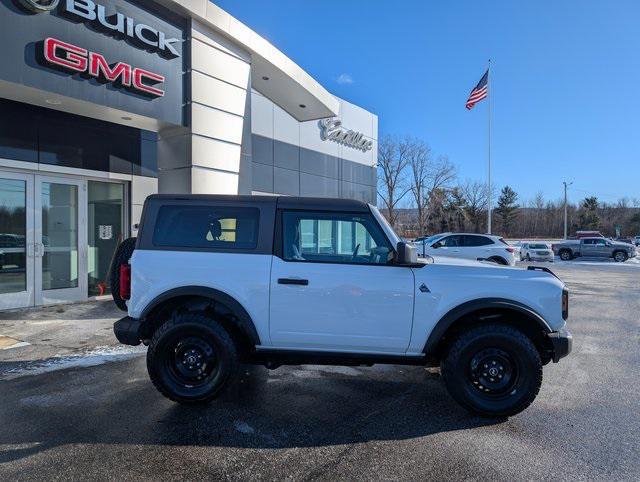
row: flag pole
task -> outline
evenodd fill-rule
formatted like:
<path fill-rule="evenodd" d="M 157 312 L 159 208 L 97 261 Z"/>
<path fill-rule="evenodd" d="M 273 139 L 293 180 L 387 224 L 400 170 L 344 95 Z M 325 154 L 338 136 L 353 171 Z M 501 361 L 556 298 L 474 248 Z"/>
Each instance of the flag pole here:
<path fill-rule="evenodd" d="M 489 59 L 488 64 L 487 89 L 488 105 L 488 221 L 488 234 L 492 234 L 492 179 L 491 175 L 492 171 L 491 160 L 491 99 L 492 95 L 491 86 L 491 74 L 490 70 L 491 66 L 491 59 Z"/>

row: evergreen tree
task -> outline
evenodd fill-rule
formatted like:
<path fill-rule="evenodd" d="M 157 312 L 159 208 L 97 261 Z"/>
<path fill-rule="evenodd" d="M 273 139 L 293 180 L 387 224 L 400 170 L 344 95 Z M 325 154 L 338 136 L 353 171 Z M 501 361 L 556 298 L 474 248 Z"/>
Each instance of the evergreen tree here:
<path fill-rule="evenodd" d="M 504 235 L 509 235 L 510 232 L 516 218 L 518 210 L 518 206 L 516 202 L 518 197 L 517 193 L 509 186 L 505 186 L 502 190 L 495 211 L 496 215 L 500 218 L 502 230 Z"/>
<path fill-rule="evenodd" d="M 585 197 L 580 206 L 579 219 L 580 227 L 583 229 L 597 229 L 600 224 L 600 218 L 598 214 L 599 203 L 596 196 Z"/>

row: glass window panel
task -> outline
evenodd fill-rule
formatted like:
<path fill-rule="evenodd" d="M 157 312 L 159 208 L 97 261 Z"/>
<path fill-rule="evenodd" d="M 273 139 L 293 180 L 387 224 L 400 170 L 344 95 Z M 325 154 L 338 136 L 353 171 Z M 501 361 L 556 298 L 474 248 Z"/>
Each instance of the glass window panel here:
<path fill-rule="evenodd" d="M 26 290 L 26 182 L 22 180 L 0 179 L 0 294 L 20 292 Z"/>
<path fill-rule="evenodd" d="M 88 181 L 88 291 L 90 296 L 101 295 L 111 293 L 107 278 L 112 259 L 116 249 L 125 236 L 124 227 L 124 185 L 115 183 L 94 181 Z"/>
<path fill-rule="evenodd" d="M 77 186 L 65 184 L 43 182 L 41 194 L 42 200 L 42 243 L 44 247 L 44 252 L 42 260 L 42 286 L 43 290 L 74 288 L 78 286 L 78 193 Z"/>
<path fill-rule="evenodd" d="M 391 258 L 392 252 L 384 235 L 377 224 L 368 216 L 353 215 L 337 213 L 316 213 L 284 212 L 283 217 L 283 254 L 285 260 L 314 262 L 386 264 Z"/>
<path fill-rule="evenodd" d="M 32 110 L 24 104 L 4 100 L 0 100 L 0 157 L 8 159 L 13 159 L 25 161 L 37 162 L 38 158 L 37 148 L 37 130 L 32 121 Z"/>
<path fill-rule="evenodd" d="M 159 210 L 153 237 L 154 246 L 179 247 L 209 248 L 213 250 L 217 248 L 228 249 L 253 249 L 257 246 L 259 210 L 254 208 L 233 208 L 183 205 L 163 206 Z"/>

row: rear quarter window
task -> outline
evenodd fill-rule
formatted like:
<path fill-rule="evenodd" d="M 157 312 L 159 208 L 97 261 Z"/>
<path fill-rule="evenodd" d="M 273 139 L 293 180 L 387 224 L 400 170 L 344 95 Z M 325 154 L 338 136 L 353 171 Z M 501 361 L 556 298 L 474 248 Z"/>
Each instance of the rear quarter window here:
<path fill-rule="evenodd" d="M 258 243 L 259 209 L 255 208 L 182 205 L 167 205 L 159 207 L 153 234 L 152 245 L 160 247 L 227 249 L 255 249 Z"/>

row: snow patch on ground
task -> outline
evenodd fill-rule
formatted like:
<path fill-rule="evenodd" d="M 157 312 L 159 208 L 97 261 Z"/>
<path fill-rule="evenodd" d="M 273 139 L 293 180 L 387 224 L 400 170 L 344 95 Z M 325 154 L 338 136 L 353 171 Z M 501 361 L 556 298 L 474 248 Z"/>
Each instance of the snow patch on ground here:
<path fill-rule="evenodd" d="M 145 353 L 147 348 L 143 345 L 135 347 L 129 346 L 100 346 L 81 354 L 73 355 L 58 356 L 42 360 L 27 362 L 17 367 L 8 370 L 0 375 L 1 378 L 6 380 L 41 374 L 64 369 L 82 367 L 89 367 L 99 365 L 106 363 L 124 360 L 139 356 Z"/>

